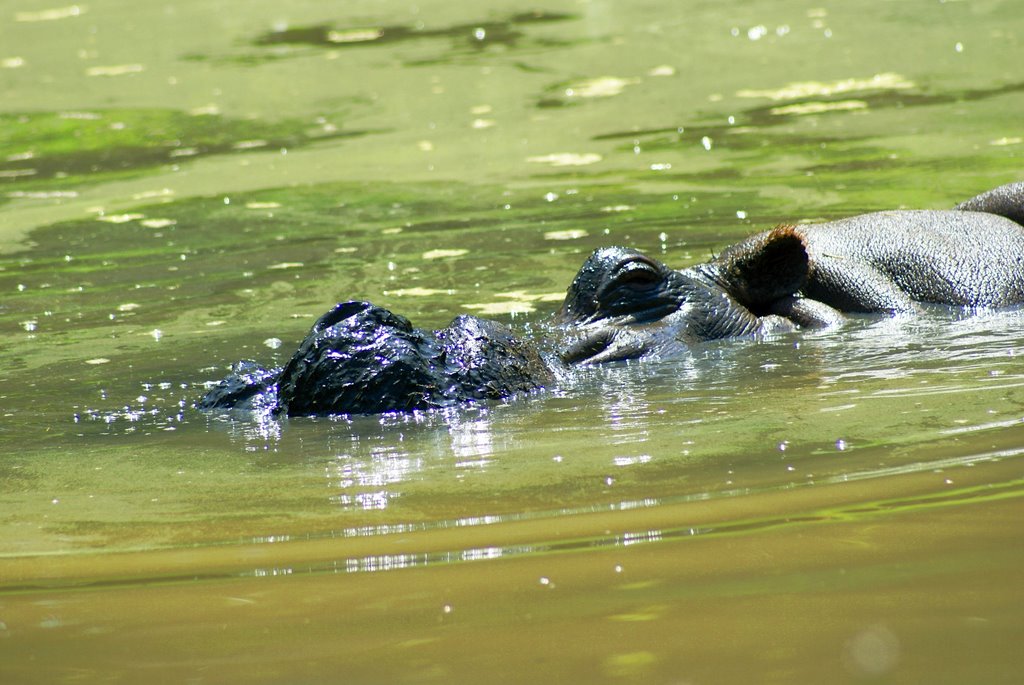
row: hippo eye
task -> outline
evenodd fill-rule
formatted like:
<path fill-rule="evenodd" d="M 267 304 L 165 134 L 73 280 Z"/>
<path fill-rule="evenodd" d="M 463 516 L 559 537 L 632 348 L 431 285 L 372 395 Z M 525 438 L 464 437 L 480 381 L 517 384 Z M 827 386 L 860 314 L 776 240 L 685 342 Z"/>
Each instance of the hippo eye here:
<path fill-rule="evenodd" d="M 663 279 L 659 269 L 649 261 L 636 259 L 627 262 L 619 267 L 613 281 L 615 287 L 628 287 L 634 289 L 649 289 L 661 283 Z"/>

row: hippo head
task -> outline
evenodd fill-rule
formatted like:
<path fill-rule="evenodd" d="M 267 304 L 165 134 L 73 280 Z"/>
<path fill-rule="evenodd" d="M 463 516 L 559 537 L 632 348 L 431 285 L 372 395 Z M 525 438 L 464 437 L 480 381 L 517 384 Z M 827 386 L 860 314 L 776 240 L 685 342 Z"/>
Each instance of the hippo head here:
<path fill-rule="evenodd" d="M 601 248 L 592 253 L 574 278 L 555 321 L 570 332 L 571 343 L 561 356 L 566 363 L 592 363 L 669 354 L 699 341 L 750 334 L 780 325 L 779 317 L 766 318 L 775 302 L 795 294 L 806 282 L 810 262 L 802 239 L 793 227 L 785 225 L 732 246 L 712 261 L 678 271 L 636 250 L 622 247 Z"/>

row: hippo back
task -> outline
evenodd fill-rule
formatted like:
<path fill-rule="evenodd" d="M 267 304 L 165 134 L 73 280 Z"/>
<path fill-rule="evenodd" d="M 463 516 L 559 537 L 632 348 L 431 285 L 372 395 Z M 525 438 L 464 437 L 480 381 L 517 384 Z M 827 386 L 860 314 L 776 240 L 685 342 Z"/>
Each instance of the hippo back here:
<path fill-rule="evenodd" d="M 846 311 L 897 311 L 911 309 L 913 302 L 932 303 L 973 307 L 1000 307 L 1024 302 L 1024 227 L 1004 217 L 982 212 L 917 210 L 878 212 L 822 224 L 803 226 L 797 229 L 804 239 L 810 261 L 809 280 L 803 291 L 807 296 Z"/>

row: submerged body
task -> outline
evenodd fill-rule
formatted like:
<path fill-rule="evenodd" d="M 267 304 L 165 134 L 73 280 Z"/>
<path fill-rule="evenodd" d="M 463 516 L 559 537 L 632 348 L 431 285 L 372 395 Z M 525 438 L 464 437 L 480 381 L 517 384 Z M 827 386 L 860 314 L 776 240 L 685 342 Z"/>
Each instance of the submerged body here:
<path fill-rule="evenodd" d="M 292 416 L 401 411 L 445 406 L 464 401 L 500 398 L 550 385 L 558 365 L 602 362 L 674 354 L 703 341 L 836 324 L 848 312 L 905 313 L 933 304 L 972 308 L 1011 306 L 1024 301 L 1024 182 L 991 190 L 947 211 L 926 210 L 878 212 L 821 224 L 778 227 L 733 245 L 709 262 L 678 271 L 631 248 L 615 247 L 596 249 L 576 275 L 556 318 L 566 340 L 556 358 L 546 358 L 503 325 L 473 317 L 459 317 L 439 332 L 416 329 L 404 318 L 368 303 L 344 302 L 320 318 L 284 369 L 266 369 L 252 362 L 242 362 L 201 400 L 199 407 L 259 409 Z"/>

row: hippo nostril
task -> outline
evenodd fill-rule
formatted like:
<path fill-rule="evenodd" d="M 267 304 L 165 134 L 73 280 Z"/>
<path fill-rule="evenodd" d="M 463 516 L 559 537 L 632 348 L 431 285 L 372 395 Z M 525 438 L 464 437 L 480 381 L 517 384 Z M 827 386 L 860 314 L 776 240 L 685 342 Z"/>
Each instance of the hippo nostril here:
<path fill-rule="evenodd" d="M 666 276 L 665 266 L 641 254 L 633 254 L 616 265 L 608 280 L 597 289 L 596 299 L 603 303 L 610 304 L 620 301 L 628 302 L 628 306 L 636 306 L 641 303 L 632 299 L 636 296 L 643 297 L 663 284 Z"/>
<path fill-rule="evenodd" d="M 591 332 L 571 343 L 567 349 L 558 356 L 564 364 L 574 364 L 586 361 L 597 355 L 609 347 L 615 338 L 615 329 L 609 328 L 602 328 L 595 332 Z"/>
<path fill-rule="evenodd" d="M 626 286 L 635 289 L 649 289 L 658 285 L 662 280 L 660 274 L 655 273 L 649 269 L 645 269 L 637 268 L 623 273 L 616 278 L 615 283 L 616 286 Z"/>

